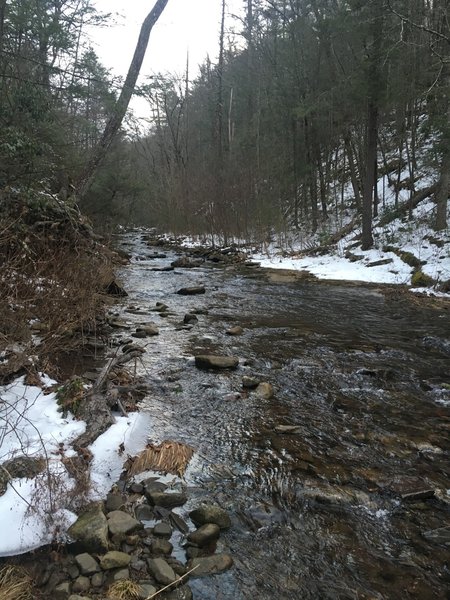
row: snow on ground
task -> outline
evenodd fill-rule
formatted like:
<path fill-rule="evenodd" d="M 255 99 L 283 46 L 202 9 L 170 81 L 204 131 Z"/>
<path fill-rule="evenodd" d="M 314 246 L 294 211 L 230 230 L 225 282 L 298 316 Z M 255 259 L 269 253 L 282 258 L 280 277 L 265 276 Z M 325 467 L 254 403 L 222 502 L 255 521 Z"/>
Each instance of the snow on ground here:
<path fill-rule="evenodd" d="M 260 262 L 261 266 L 268 268 L 307 271 L 321 279 L 343 280 L 391 284 L 411 284 L 413 269 L 393 252 L 382 250 L 387 246 L 395 247 L 397 250 L 409 252 L 424 263 L 421 268 L 424 273 L 432 277 L 438 284 L 450 279 L 450 230 L 436 233 L 429 224 L 433 219 L 435 204 L 429 200 L 418 205 L 413 214 L 413 220 L 397 219 L 383 227 L 378 226 L 376 221 L 373 231 L 374 237 L 374 248 L 363 252 L 359 246 L 357 236 L 361 230 L 355 230 L 340 241 L 336 248 L 324 255 L 305 255 L 301 248 L 296 249 L 294 243 L 289 244 L 289 253 L 273 243 L 266 246 L 265 251 L 252 253 L 251 260 Z M 389 260 L 388 264 L 374 265 L 370 264 L 383 260 Z"/>
<path fill-rule="evenodd" d="M 65 531 L 76 519 L 76 515 L 69 509 L 72 492 L 76 496 L 75 483 L 65 468 L 62 458 L 75 455 L 70 443 L 86 430 L 86 424 L 69 415 L 64 419 L 59 411 L 55 393 L 46 394 L 38 387 L 25 385 L 23 376 L 6 386 L 0 387 L 0 464 L 7 460 L 21 456 L 45 459 L 47 466 L 41 474 L 32 479 L 14 479 L 8 483 L 6 492 L 0 496 L 0 521 L 2 533 L 0 540 L 0 556 L 16 555 L 32 550 L 64 536 Z M 118 479 L 127 456 L 135 454 L 145 446 L 149 431 L 149 423 L 141 413 L 134 413 L 126 417 L 117 417 L 116 422 L 92 444 L 91 483 L 90 499 L 102 499 Z M 44 386 L 50 386 L 56 383 L 43 375 Z"/>

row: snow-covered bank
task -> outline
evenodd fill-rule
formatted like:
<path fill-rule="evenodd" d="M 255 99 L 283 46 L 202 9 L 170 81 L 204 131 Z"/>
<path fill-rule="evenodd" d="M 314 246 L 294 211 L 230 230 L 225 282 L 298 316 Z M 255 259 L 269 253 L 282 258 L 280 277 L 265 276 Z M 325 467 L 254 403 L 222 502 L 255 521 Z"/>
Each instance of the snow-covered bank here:
<path fill-rule="evenodd" d="M 26 385 L 23 376 L 6 386 L 0 387 L 0 463 L 22 456 L 43 461 L 43 470 L 35 477 L 14 478 L 8 482 L 5 493 L 0 496 L 0 519 L 2 534 L 0 541 L 0 556 L 16 555 L 35 549 L 56 539 L 64 539 L 65 531 L 76 519 L 73 509 L 81 499 L 74 480 L 66 468 L 65 461 L 76 454 L 70 444 L 87 429 L 85 423 L 74 419 L 72 415 L 63 418 L 59 409 L 55 392 L 46 393 L 45 389 L 56 384 L 46 376 L 42 376 L 44 388 Z M 126 417 L 116 417 L 116 422 L 88 448 L 92 454 L 90 466 L 90 490 L 84 490 L 87 500 L 102 499 L 119 477 L 127 457 L 136 453 L 144 447 L 148 434 L 148 421 L 139 413 L 133 413 Z"/>
<path fill-rule="evenodd" d="M 365 251 L 361 250 L 357 241 L 360 230 L 354 230 L 326 254 L 314 255 L 307 255 L 294 247 L 288 256 L 277 244 L 270 244 L 265 251 L 253 253 L 250 259 L 260 262 L 262 267 L 277 269 L 285 269 L 307 271 L 321 279 L 343 280 L 391 284 L 402 284 L 411 285 L 414 269 L 397 254 L 407 252 L 422 263 L 420 268 L 423 273 L 433 278 L 437 285 L 450 279 L 450 231 L 435 233 L 425 221 L 434 208 L 434 204 L 430 201 L 421 204 L 414 210 L 414 224 L 397 219 L 384 227 L 376 226 L 374 230 L 375 248 Z"/>

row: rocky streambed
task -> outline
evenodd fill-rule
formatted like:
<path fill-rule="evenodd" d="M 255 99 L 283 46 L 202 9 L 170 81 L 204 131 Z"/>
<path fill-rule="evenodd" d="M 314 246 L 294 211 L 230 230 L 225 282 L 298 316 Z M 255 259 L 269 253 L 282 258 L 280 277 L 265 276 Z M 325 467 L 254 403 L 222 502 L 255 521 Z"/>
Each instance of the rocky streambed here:
<path fill-rule="evenodd" d="M 238 253 L 196 252 L 194 257 L 177 249 L 154 247 L 145 235 L 130 233 L 120 237 L 120 244 L 131 256 L 131 264 L 123 269 L 122 280 L 129 295 L 109 313 L 110 345 L 134 356 L 134 373 L 140 381 L 139 407 L 148 424 L 148 441 L 151 447 L 170 439 L 195 449 L 183 478 L 150 476 L 117 484 L 106 500 L 105 508 L 94 508 L 108 541 L 99 549 L 83 546 L 71 550 L 64 565 L 53 566 L 44 587 L 51 584 L 54 591 L 102 598 L 108 587 L 128 575 L 140 588 L 139 594 L 157 593 L 175 576 L 176 588 L 159 593 L 161 597 L 234 600 L 257 597 L 261 599 L 446 599 L 450 583 L 450 486 L 449 482 L 450 380 L 450 324 L 448 303 L 416 299 L 400 288 L 318 282 L 292 273 L 264 272 L 256 265 L 246 263 Z M 226 529 L 212 519 L 195 520 L 195 510 L 211 506 L 229 519 Z M 119 532 L 109 525 L 117 520 L 135 524 L 130 530 Z M 163 497 L 177 495 L 180 505 L 164 506 Z M 123 410 L 127 410 L 127 386 L 119 386 Z"/>

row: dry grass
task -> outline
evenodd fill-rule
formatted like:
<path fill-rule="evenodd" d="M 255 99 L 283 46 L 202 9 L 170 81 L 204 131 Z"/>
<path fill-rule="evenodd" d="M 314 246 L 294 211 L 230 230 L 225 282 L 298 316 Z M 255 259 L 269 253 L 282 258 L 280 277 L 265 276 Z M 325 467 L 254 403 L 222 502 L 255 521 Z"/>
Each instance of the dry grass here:
<path fill-rule="evenodd" d="M 42 206 L 35 208 L 30 199 L 26 202 L 19 198 L 7 198 L 0 195 L 0 201 L 5 203 L 0 212 L 0 261 L 2 265 L 0 276 L 0 352 L 19 342 L 27 355 L 38 354 L 42 362 L 62 350 L 67 351 L 78 346 L 84 334 L 95 335 L 98 315 L 102 312 L 103 300 L 101 293 L 113 276 L 112 255 L 106 248 L 94 241 L 87 226 L 75 210 L 63 207 L 54 200 L 46 198 Z M 39 335 L 39 344 L 32 338 Z"/>
<path fill-rule="evenodd" d="M 147 445 L 146 449 L 131 460 L 131 464 L 128 470 L 129 475 L 133 476 L 145 471 L 150 470 L 177 475 L 181 477 L 183 476 L 188 464 L 194 453 L 194 449 L 184 444 L 171 441 L 163 441 L 160 445 L 156 446 L 152 444 Z"/>
<path fill-rule="evenodd" d="M 139 600 L 141 597 L 141 587 L 135 582 L 131 580 L 125 579 L 116 582 L 110 586 L 108 590 L 107 595 L 108 600 Z"/>
<path fill-rule="evenodd" d="M 5 566 L 0 571 L 0 596 L 1 600 L 33 600 L 33 596 L 32 581 L 28 574 L 21 568 L 14 566 Z"/>

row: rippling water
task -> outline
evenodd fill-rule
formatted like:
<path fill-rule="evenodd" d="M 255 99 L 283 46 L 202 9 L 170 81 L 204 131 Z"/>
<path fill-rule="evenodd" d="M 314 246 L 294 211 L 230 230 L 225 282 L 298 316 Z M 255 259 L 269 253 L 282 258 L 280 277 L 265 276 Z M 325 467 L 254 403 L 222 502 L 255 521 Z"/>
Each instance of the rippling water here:
<path fill-rule="evenodd" d="M 207 266 L 170 272 L 155 272 L 150 269 L 168 265 L 175 257 L 170 251 L 165 259 L 148 259 L 152 251 L 139 236 L 129 234 L 120 240 L 134 256 L 133 263 L 122 271 L 129 295 L 124 314 L 130 322 L 154 321 L 160 329 L 160 336 L 146 340 L 147 350 L 140 368 L 153 390 L 143 403 L 154 424 L 151 434 L 152 440 L 174 439 L 191 444 L 197 452 L 187 474 L 191 506 L 206 498 L 220 504 L 233 514 L 233 527 L 222 539 L 223 547 L 235 557 L 235 568 L 226 574 L 192 582 L 196 600 L 254 598 L 263 599 L 447 599 L 450 582 L 450 547 L 427 540 L 423 532 L 450 524 L 449 442 L 450 432 L 450 391 L 443 384 L 450 382 L 450 310 L 413 304 L 409 295 L 368 287 L 303 281 L 246 268 Z M 192 356 L 207 352 L 240 356 L 240 369 L 229 374 L 197 371 Z M 253 375 L 274 385 L 275 395 L 268 401 L 242 389 L 242 375 Z M 435 489 L 435 498 L 410 502 L 400 499 L 403 492 L 427 488 Z M 185 314 L 194 308 L 208 311 L 191 330 L 179 328 Z M 182 286 L 205 284 L 204 296 L 180 296 L 174 293 Z M 157 301 L 167 303 L 172 314 L 165 318 L 151 311 Z M 232 324 L 244 327 L 244 334 L 233 338 L 224 333 Z M 298 425 L 295 434 L 277 434 L 278 425 Z"/>

